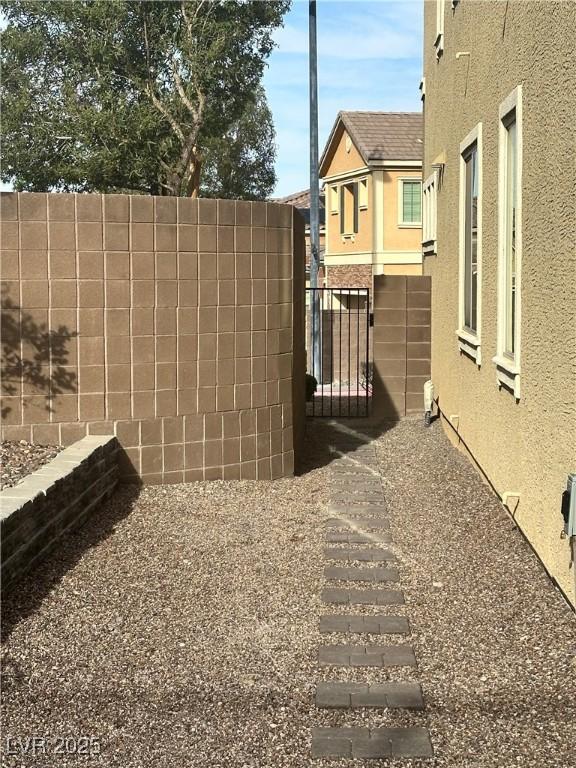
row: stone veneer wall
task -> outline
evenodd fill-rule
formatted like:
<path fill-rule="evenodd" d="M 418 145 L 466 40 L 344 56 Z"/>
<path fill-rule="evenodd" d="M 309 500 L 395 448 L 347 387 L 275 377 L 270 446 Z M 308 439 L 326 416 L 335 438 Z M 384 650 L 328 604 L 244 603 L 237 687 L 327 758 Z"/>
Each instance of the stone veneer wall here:
<path fill-rule="evenodd" d="M 327 269 L 327 287 L 362 288 L 369 288 L 371 292 L 373 288 L 373 269 L 372 264 L 352 264 L 348 265 L 330 265 Z"/>
<path fill-rule="evenodd" d="M 1 197 L 1 255 L 4 375 L 2 382 L 3 438 L 67 445 L 87 434 L 115 434 L 125 450 L 122 476 L 154 483 L 213 479 L 274 478 L 290 474 L 294 465 L 293 420 L 304 416 L 294 412 L 293 369 L 299 367 L 305 340 L 293 318 L 294 290 L 304 274 L 304 237 L 292 233 L 302 227 L 292 207 L 273 203 L 118 195 L 4 193 Z"/>
<path fill-rule="evenodd" d="M 46 557 L 66 531 L 81 524 L 96 508 L 111 495 L 118 481 L 118 442 L 112 435 L 86 437 L 63 451 L 54 459 L 13 487 L 6 488 L 0 492 L 1 581 L 3 589 Z"/>
<path fill-rule="evenodd" d="M 424 383 L 430 378 L 431 298 L 431 281 L 429 277 L 417 276 L 375 276 L 374 281 L 373 371 L 372 415 L 391 420 L 410 414 L 423 413 L 424 408 L 423 393 Z"/>

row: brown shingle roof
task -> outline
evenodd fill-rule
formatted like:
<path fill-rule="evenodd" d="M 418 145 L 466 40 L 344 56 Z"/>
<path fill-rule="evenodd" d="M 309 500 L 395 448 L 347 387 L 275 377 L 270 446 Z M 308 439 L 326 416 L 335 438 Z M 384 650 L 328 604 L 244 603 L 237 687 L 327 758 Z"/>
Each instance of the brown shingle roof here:
<path fill-rule="evenodd" d="M 423 114 L 416 112 L 341 111 L 338 115 L 320 162 L 321 173 L 340 123 L 349 134 L 361 156 L 367 165 L 381 161 L 421 161 L 423 154 Z"/>
<path fill-rule="evenodd" d="M 281 203 L 290 204 L 299 209 L 302 208 L 306 209 L 310 207 L 310 191 L 308 189 L 300 192 L 293 193 L 287 196 L 279 198 L 276 198 L 276 201 Z M 324 195 L 320 192 L 320 207 L 324 207 Z"/>
<path fill-rule="evenodd" d="M 308 224 L 310 219 L 310 189 L 299 192 L 293 193 L 287 196 L 275 199 L 275 202 L 290 204 L 297 208 L 304 217 L 306 224 Z M 320 225 L 323 226 L 325 219 L 325 200 L 324 195 L 321 191 L 319 198 L 319 213 Z"/>

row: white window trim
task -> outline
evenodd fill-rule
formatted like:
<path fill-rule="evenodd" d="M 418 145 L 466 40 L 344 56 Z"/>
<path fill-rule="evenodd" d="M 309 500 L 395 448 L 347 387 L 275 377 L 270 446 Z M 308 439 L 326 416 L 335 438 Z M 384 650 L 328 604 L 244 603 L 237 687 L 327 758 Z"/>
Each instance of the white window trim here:
<path fill-rule="evenodd" d="M 458 283 L 459 287 L 458 316 L 458 328 L 456 332 L 459 350 L 474 360 L 480 368 L 481 363 L 482 277 L 482 231 L 483 197 L 482 146 L 482 123 L 478 123 L 470 132 L 460 144 L 459 181 L 459 268 Z M 477 147 L 478 198 L 477 221 L 477 283 L 476 334 L 464 327 L 464 285 L 465 263 L 465 202 L 466 196 L 465 179 L 466 167 L 464 155 L 469 147 L 475 143 Z"/>
<path fill-rule="evenodd" d="M 423 232 L 422 249 L 424 255 L 433 254 L 437 252 L 437 207 L 438 177 L 438 171 L 434 169 L 434 172 L 424 181 L 422 191 L 422 216 Z"/>
<path fill-rule="evenodd" d="M 367 177 L 358 180 L 358 188 L 359 204 L 358 206 L 359 210 L 368 210 L 368 181 Z"/>
<path fill-rule="evenodd" d="M 339 223 L 344 216 L 344 223 L 345 221 L 345 206 L 341 207 L 342 197 L 342 188 L 356 184 L 356 196 L 359 203 L 359 182 L 356 178 L 339 185 L 338 193 L 339 207 Z M 350 231 L 340 232 L 342 242 L 349 241 L 355 242 L 355 236 L 359 232 Z M 352 226 L 354 226 L 354 219 L 356 218 L 353 211 L 352 219 L 353 223 Z M 358 218 L 358 229 L 360 223 Z"/>
<path fill-rule="evenodd" d="M 328 187 L 329 192 L 330 210 L 330 215 L 335 215 L 339 213 L 339 185 L 329 184 Z"/>
<path fill-rule="evenodd" d="M 439 59 L 444 49 L 444 4 L 445 0 L 436 0 L 436 35 L 434 40 L 434 44 L 437 59 Z"/>
<path fill-rule="evenodd" d="M 523 153 L 522 122 L 522 86 L 518 85 L 499 106 L 498 153 L 498 250 L 497 352 L 492 360 L 496 367 L 496 375 L 498 386 L 507 388 L 518 401 L 521 394 L 520 384 L 521 332 L 522 224 L 522 175 Z M 515 109 L 517 162 L 517 202 L 516 245 L 515 348 L 514 359 L 505 354 L 506 312 L 506 277 L 505 213 L 506 149 L 507 130 L 503 121 Z"/>
<path fill-rule="evenodd" d="M 323 177 L 324 184 L 336 184 L 341 182 L 346 183 L 355 180 L 359 177 L 369 175 L 371 168 L 370 170 L 366 165 L 357 169 L 349 171 L 346 171 L 328 176 Z"/>
<path fill-rule="evenodd" d="M 422 225 L 422 184 L 421 177 L 413 176 L 406 176 L 397 178 L 398 185 L 397 188 L 397 198 L 398 202 L 397 207 L 397 224 L 399 228 L 406 229 L 421 229 Z M 419 222 L 403 222 L 403 186 L 405 182 L 418 183 L 420 184 L 421 198 L 421 214 Z"/>

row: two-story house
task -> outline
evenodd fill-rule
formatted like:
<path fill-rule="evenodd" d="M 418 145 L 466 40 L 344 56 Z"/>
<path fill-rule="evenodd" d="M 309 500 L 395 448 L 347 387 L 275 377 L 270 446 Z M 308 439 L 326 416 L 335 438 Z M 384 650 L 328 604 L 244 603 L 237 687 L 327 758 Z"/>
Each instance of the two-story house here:
<path fill-rule="evenodd" d="M 324 261 L 328 286 L 336 289 L 340 287 L 371 287 L 373 276 L 380 274 L 405 274 L 418 275 L 422 273 L 421 224 L 423 138 L 422 133 L 422 115 L 418 113 L 356 111 L 342 111 L 338 115 L 321 158 L 319 170 L 325 196 L 325 244 Z"/>
<path fill-rule="evenodd" d="M 424 73 L 423 84 L 425 135 L 424 168 L 424 274 L 432 277 L 432 377 L 436 399 L 446 431 L 470 456 L 503 501 L 548 570 L 572 602 L 576 602 L 575 578 L 576 530 L 563 532 L 562 500 L 568 515 L 566 491 L 569 473 L 576 473 L 576 247 L 575 162 L 576 4 L 568 2 L 478 2 L 439 0 L 424 3 Z M 471 522 L 470 535 L 478 533 Z"/>

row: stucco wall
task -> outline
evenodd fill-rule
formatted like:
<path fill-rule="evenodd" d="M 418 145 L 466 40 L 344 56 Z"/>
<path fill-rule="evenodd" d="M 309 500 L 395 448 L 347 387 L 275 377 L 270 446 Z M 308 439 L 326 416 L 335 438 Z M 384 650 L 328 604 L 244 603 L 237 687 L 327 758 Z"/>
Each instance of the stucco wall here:
<path fill-rule="evenodd" d="M 325 174 L 326 178 L 342 173 L 361 169 L 365 167 L 365 163 L 352 141 L 349 151 L 346 148 L 348 133 L 341 125 L 333 141 L 333 147 L 331 151 L 331 156 L 327 157 L 328 164 Z"/>
<path fill-rule="evenodd" d="M 326 231 L 327 235 L 326 248 L 329 259 L 335 255 L 341 256 L 363 252 L 371 252 L 373 241 L 373 226 L 374 200 L 372 192 L 372 179 L 367 171 L 367 207 L 358 210 L 358 232 L 354 233 L 353 238 L 343 238 L 340 229 L 340 213 L 333 213 L 328 207 L 326 211 Z M 326 187 L 326 194 L 329 199 L 329 183 Z M 367 257 L 363 260 L 369 261 L 371 257 Z M 338 200 L 340 194 L 338 185 Z"/>
<path fill-rule="evenodd" d="M 399 226 L 399 194 L 398 190 L 399 179 L 410 178 L 421 181 L 422 177 L 421 170 L 385 171 L 383 180 L 384 186 L 384 202 L 385 206 L 384 219 L 383 245 L 385 251 L 414 251 L 420 253 L 421 249 L 422 232 L 421 227 L 405 227 Z"/>
<path fill-rule="evenodd" d="M 422 266 L 419 264 L 382 264 L 377 266 L 378 274 L 389 275 L 395 275 L 418 276 L 422 275 Z"/>
<path fill-rule="evenodd" d="M 435 53 L 436 3 L 425 2 L 424 68 L 425 80 L 425 178 L 431 173 L 431 163 L 445 152 L 445 167 L 438 199 L 437 255 L 425 258 L 424 273 L 432 276 L 432 377 L 441 410 L 457 427 L 458 434 L 500 495 L 510 491 L 521 495 L 514 517 L 549 570 L 571 600 L 575 600 L 574 569 L 570 570 L 569 543 L 561 538 L 560 500 L 568 472 L 576 470 L 576 305 L 574 290 L 576 263 L 574 232 L 576 228 L 574 150 L 576 5 L 565 2 L 460 2 L 452 12 L 450 0 L 445 1 L 444 52 L 437 62 Z M 518 402 L 506 388 L 499 389 L 492 357 L 496 354 L 497 274 L 498 107 L 501 102 L 521 83 L 523 90 L 523 143 L 521 307 L 521 397 Z M 482 166 L 483 170 L 481 324 L 482 363 L 479 367 L 458 349 L 455 332 L 458 326 L 458 236 L 459 144 L 479 121 L 483 132 Z M 471 54 L 456 59 L 457 51 Z"/>
<path fill-rule="evenodd" d="M 292 473 L 294 462 L 293 420 L 304 417 L 304 403 L 295 411 L 299 388 L 293 389 L 293 374 L 298 371 L 303 379 L 304 336 L 294 318 L 304 305 L 294 287 L 302 287 L 305 254 L 303 226 L 292 206 L 271 203 L 117 195 L 19 194 L 1 195 L 1 247 L 3 336 L 2 433 L 5 438 L 68 444 L 87 434 L 115 434 L 125 450 L 122 475 L 152 483 L 225 478 L 273 478 Z"/>

